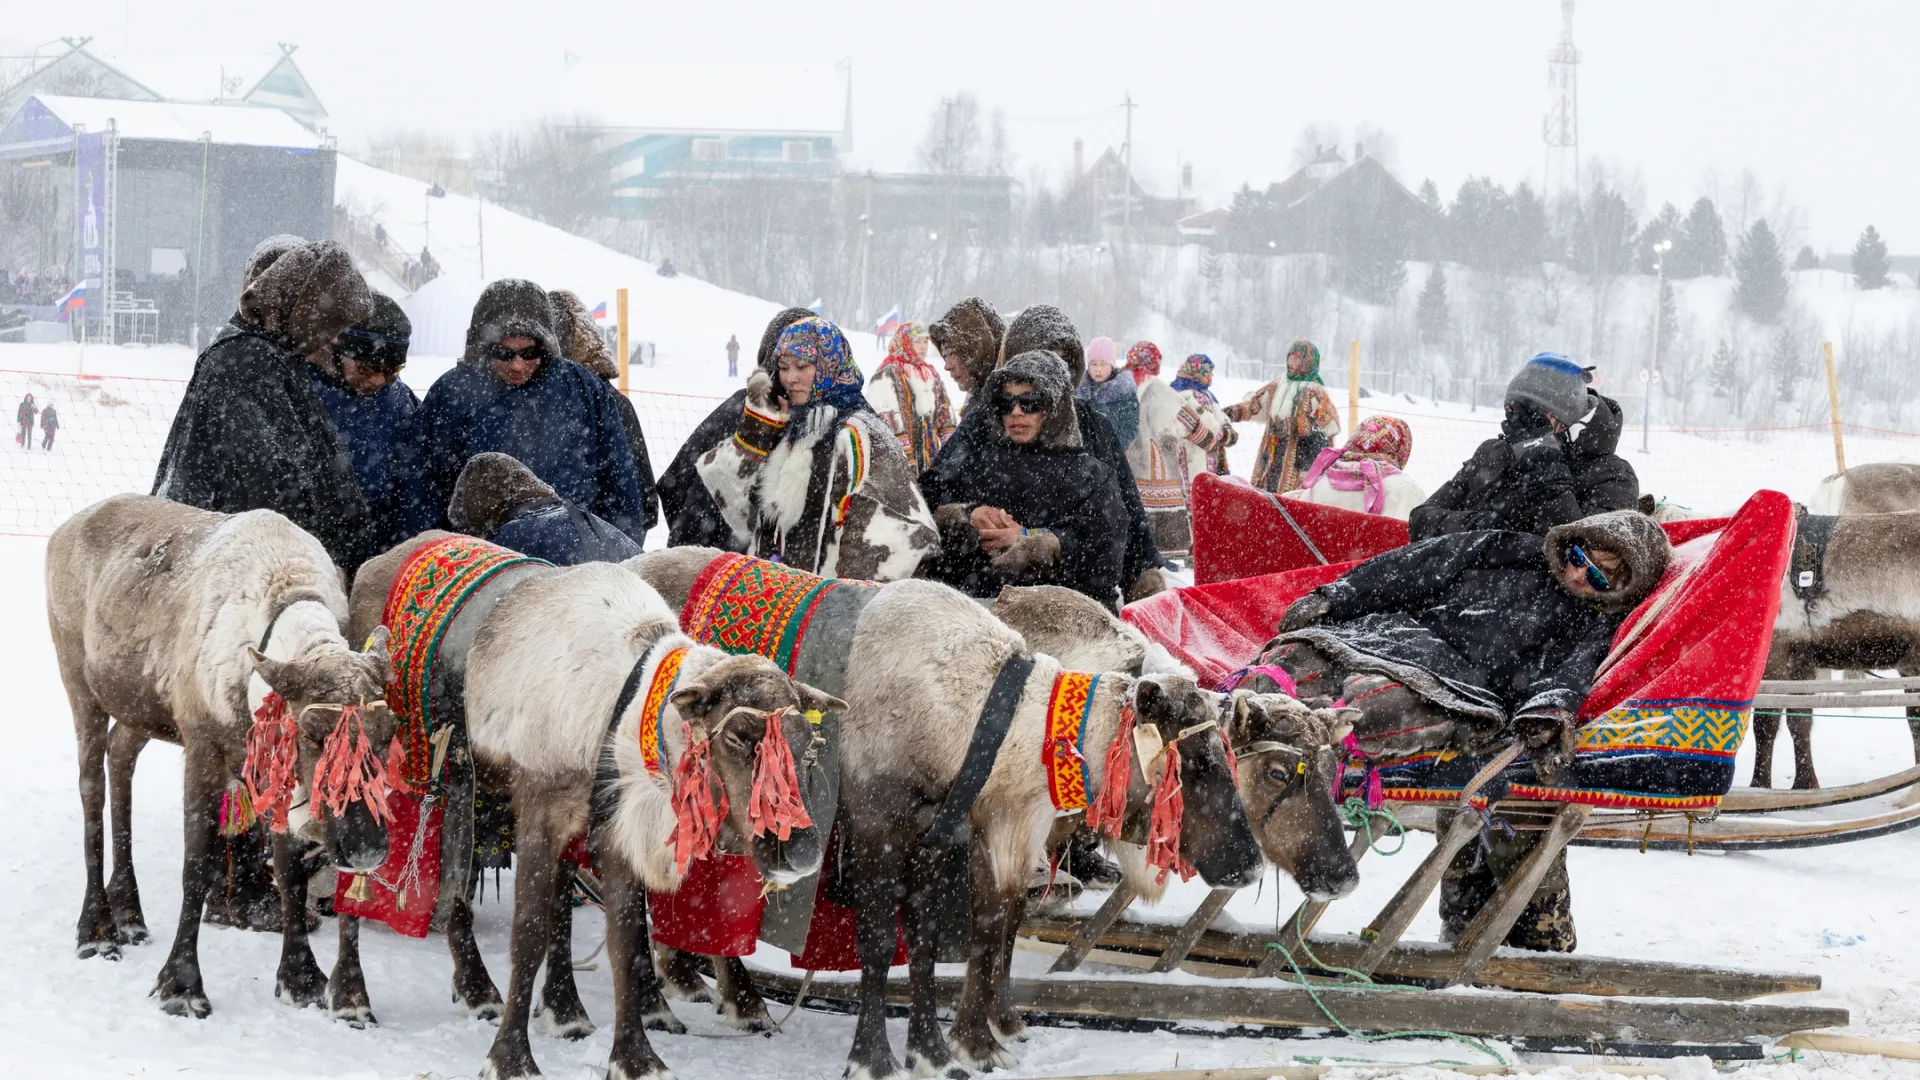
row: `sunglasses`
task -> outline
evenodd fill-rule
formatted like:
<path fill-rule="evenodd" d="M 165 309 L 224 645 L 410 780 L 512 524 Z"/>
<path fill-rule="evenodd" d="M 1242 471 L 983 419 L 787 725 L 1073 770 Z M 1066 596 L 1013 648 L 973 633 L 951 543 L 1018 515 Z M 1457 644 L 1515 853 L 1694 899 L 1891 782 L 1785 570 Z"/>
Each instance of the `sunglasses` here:
<path fill-rule="evenodd" d="M 537 363 L 546 357 L 542 346 L 535 344 L 516 350 L 500 345 L 493 346 L 490 351 L 490 358 L 496 362 L 507 363 L 517 360 L 525 360 Z"/>
<path fill-rule="evenodd" d="M 1571 545 L 1567 551 L 1567 560 L 1569 564 L 1585 570 L 1587 582 L 1595 591 L 1604 592 L 1611 588 L 1611 583 L 1605 572 L 1596 565 L 1579 545 Z"/>
<path fill-rule="evenodd" d="M 1004 416 L 1019 411 L 1029 415 L 1044 413 L 1053 403 L 1050 397 L 1038 391 L 1030 391 L 1022 394 L 997 397 L 994 403 L 997 414 Z"/>

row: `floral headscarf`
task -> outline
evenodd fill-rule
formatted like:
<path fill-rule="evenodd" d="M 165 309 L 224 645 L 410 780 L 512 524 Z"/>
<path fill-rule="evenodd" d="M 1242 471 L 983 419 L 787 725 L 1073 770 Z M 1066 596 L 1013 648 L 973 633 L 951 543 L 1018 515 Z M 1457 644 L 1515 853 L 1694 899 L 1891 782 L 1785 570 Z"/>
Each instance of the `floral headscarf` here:
<path fill-rule="evenodd" d="M 1409 426 L 1399 418 L 1377 415 L 1362 420 L 1344 447 L 1323 449 L 1302 479 L 1301 488 L 1310 488 L 1323 480 L 1336 490 L 1364 492 L 1365 513 L 1378 514 L 1384 509 L 1386 479 L 1405 467 L 1411 451 L 1411 432 Z"/>
<path fill-rule="evenodd" d="M 796 440 L 810 427 L 803 419 L 816 405 L 825 404 L 837 412 L 870 408 L 861 390 L 865 379 L 852 357 L 849 345 L 839 328 L 826 319 L 815 316 L 797 321 L 782 331 L 774 351 L 776 358 L 787 355 L 810 360 L 816 369 L 812 389 L 807 402 L 792 407 L 786 431 L 789 440 Z"/>
<path fill-rule="evenodd" d="M 1411 429 L 1405 421 L 1392 416 L 1376 415 L 1363 419 L 1348 440 L 1341 454 L 1341 461 L 1376 460 L 1404 469 L 1410 457 L 1411 447 Z"/>
<path fill-rule="evenodd" d="M 1177 391 L 1190 391 L 1204 404 L 1215 404 L 1216 400 L 1210 388 L 1215 366 L 1210 358 L 1202 353 L 1188 356 L 1170 386 Z"/>
<path fill-rule="evenodd" d="M 1321 358 L 1319 350 L 1311 341 L 1297 340 L 1290 348 L 1287 355 L 1288 367 L 1288 381 L 1318 383 L 1322 381 L 1319 372 Z M 1292 370 L 1292 362 L 1297 358 L 1303 358 L 1307 361 L 1305 373 L 1296 375 Z"/>
<path fill-rule="evenodd" d="M 937 378 L 937 373 L 926 359 L 928 344 L 928 333 L 923 325 L 913 322 L 906 322 L 898 326 L 889 340 L 887 353 L 881 364 L 882 369 L 891 364 L 904 367 L 929 380 Z"/>
<path fill-rule="evenodd" d="M 1136 384 L 1144 383 L 1147 378 L 1160 374 L 1162 355 L 1158 347 L 1150 341 L 1139 341 L 1127 351 L 1127 370 L 1131 373 Z"/>

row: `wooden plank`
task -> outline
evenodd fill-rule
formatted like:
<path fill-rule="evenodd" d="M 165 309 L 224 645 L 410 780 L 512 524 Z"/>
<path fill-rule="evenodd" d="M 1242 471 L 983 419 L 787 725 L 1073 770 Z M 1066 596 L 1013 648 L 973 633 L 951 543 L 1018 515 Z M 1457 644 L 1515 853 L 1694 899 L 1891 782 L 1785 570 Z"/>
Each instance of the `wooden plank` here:
<path fill-rule="evenodd" d="M 1405 1074 L 1408 1064 L 1378 1063 L 1346 1063 L 1335 1065 L 1281 1065 L 1246 1068 L 1182 1069 L 1094 1074 L 1056 1078 L 1060 1080 L 1319 1080 L 1336 1074 L 1361 1078 L 1386 1078 Z M 1448 1073 L 1480 1077 L 1525 1077 L 1550 1070 L 1564 1070 L 1566 1074 L 1641 1077 L 1664 1077 L 1670 1075 L 1666 1066 L 1607 1064 L 1603 1065 L 1546 1065 L 1540 1066 L 1450 1065 L 1445 1068 Z"/>
<path fill-rule="evenodd" d="M 1584 845 L 1624 847 L 1645 845 L 1662 849 L 1683 849 L 1689 846 L 1721 849 L 1819 846 L 1894 832 L 1920 825 L 1920 804 L 1911 804 L 1861 818 L 1830 821 L 1794 821 L 1766 818 L 1733 818 L 1690 823 L 1684 820 L 1654 821 L 1650 832 L 1646 825 L 1629 821 L 1618 823 L 1590 823 L 1574 842 Z"/>
<path fill-rule="evenodd" d="M 1819 710 L 1862 708 L 1902 708 L 1912 705 L 1920 705 L 1920 694 L 1913 693 L 1895 694 L 1849 693 L 1808 693 L 1804 694 L 1757 694 L 1753 702 L 1753 709 L 1786 709 Z"/>
<path fill-rule="evenodd" d="M 1479 986 L 1534 992 L 1616 996 L 1701 998 L 1734 1001 L 1777 995 L 1821 990 L 1821 976 L 1718 968 L 1653 961 L 1566 954 L 1542 954 L 1503 949 L 1496 952 L 1474 981 Z M 1274 932 L 1206 932 L 1196 944 L 1189 959 L 1223 964 L 1256 965 L 1275 954 L 1267 945 L 1283 938 Z M 1439 981 L 1449 960 L 1447 947 L 1432 943 L 1404 942 L 1387 954 L 1375 972 L 1376 976 L 1427 984 Z M 1117 923 L 1098 943 L 1103 949 L 1150 955 L 1159 953 L 1169 928 L 1129 920 Z M 1368 944 L 1352 935 L 1310 937 L 1309 944 L 1318 961 L 1327 966 L 1351 967 L 1358 963 Z M 1072 939 L 1079 924 L 1072 919 L 1035 918 L 1025 922 L 1021 932 L 1039 940 L 1064 943 Z M 1318 969 L 1301 955 L 1302 966 L 1311 971 Z"/>
<path fill-rule="evenodd" d="M 1920 690 L 1920 677 L 1905 677 L 1901 678 L 1876 678 L 1832 680 L 1817 679 L 1805 680 L 1762 680 L 1756 692 L 1763 694 L 1791 694 L 1849 692 L 1873 690 Z"/>
<path fill-rule="evenodd" d="M 1208 928 L 1236 893 L 1238 889 L 1216 888 L 1205 897 L 1192 916 L 1173 936 L 1160 957 L 1151 970 L 1155 972 L 1168 972 L 1176 969 L 1186 958 L 1193 945 Z"/>
<path fill-rule="evenodd" d="M 1591 806 L 1570 803 L 1560 806 L 1547 833 L 1538 840 L 1514 874 L 1500 884 L 1493 896 L 1467 925 L 1455 946 L 1457 966 L 1446 979 L 1448 986 L 1470 982 L 1503 941 L 1533 896 L 1555 860 L 1592 811 Z"/>
<path fill-rule="evenodd" d="M 1801 809 L 1837 805 L 1873 797 L 1912 786 L 1920 782 L 1920 764 L 1896 773 L 1861 783 L 1836 787 L 1797 790 L 1789 789 L 1734 788 L 1723 798 L 1719 809 L 1724 813 L 1759 813 L 1790 809 Z"/>
<path fill-rule="evenodd" d="M 1873 1056 L 1904 1060 L 1920 1060 L 1920 1043 L 1859 1037 L 1819 1032 L 1804 1032 L 1787 1036 L 1779 1041 L 1778 1045 L 1783 1048 Z"/>
<path fill-rule="evenodd" d="M 1254 973 L 1254 977 L 1269 977 L 1279 973 L 1287 964 L 1287 954 L 1297 952 L 1303 935 L 1310 935 L 1331 902 L 1306 899 L 1295 911 L 1293 916 L 1280 925 L 1279 948 L 1270 948 Z M 1374 839 L 1368 827 L 1357 828 L 1349 848 L 1350 854 L 1356 861 L 1364 857 L 1372 848 Z"/>
<path fill-rule="evenodd" d="M 1050 968 L 1050 973 L 1058 974 L 1073 972 L 1084 959 L 1087 953 L 1127 908 L 1135 897 L 1134 890 L 1123 880 L 1112 892 L 1093 917 L 1084 923 L 1066 949 Z"/>
<path fill-rule="evenodd" d="M 1471 812 L 1463 812 L 1456 815 L 1448 832 L 1439 838 L 1434 849 L 1375 918 L 1362 936 L 1370 939 L 1369 947 L 1353 968 L 1363 973 L 1372 974 L 1401 937 L 1437 887 L 1453 857 L 1477 836 L 1479 825 L 1477 817 Z"/>
<path fill-rule="evenodd" d="M 1054 1016 L 1227 1023 L 1293 1028 L 1324 1028 L 1330 1024 L 1314 998 L 1355 1031 L 1445 1030 L 1476 1036 L 1564 1039 L 1575 1042 L 1630 1041 L 1641 1044 L 1699 1043 L 1721 1045 L 1849 1024 L 1847 1010 L 1826 1007 L 1579 998 L 1469 990 L 1441 993 L 1324 987 L 1306 988 L 1172 983 L 1126 979 L 1039 978 L 1014 979 L 1010 1002 L 1018 1011 Z M 808 997 L 838 1002 L 858 1002 L 859 987 L 856 979 L 821 975 L 808 988 Z M 788 996 L 799 991 L 799 976 L 749 965 L 757 985 Z M 958 1002 L 962 978 L 945 976 L 935 979 L 938 1004 L 950 1008 Z M 892 978 L 887 983 L 887 1000 L 903 1004 L 910 996 L 906 978 Z"/>

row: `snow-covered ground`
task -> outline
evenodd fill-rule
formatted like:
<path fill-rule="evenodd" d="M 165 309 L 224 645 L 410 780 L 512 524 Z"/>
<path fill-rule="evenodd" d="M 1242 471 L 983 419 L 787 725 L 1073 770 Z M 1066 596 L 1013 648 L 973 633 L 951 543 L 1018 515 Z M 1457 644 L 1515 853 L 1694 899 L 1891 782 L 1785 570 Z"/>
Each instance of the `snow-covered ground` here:
<path fill-rule="evenodd" d="M 0 345 L 0 404 L 29 393 L 60 408 L 64 427 L 51 454 L 0 444 L 0 589 L 22 621 L 0 637 L 0 674 L 12 711 L 8 752 L 1 756 L 0 916 L 12 960 L 0 1017 L 0 1066 L 32 1076 L 459 1077 L 476 1075 L 494 1028 L 461 1016 L 449 1002 L 450 967 L 440 938 L 414 942 L 372 927 L 364 950 L 378 1028 L 360 1032 L 273 1001 L 275 938 L 206 927 L 201 952 L 214 1015 L 201 1023 L 165 1017 L 146 996 L 172 935 L 179 900 L 179 752 L 152 746 L 136 781 L 135 847 L 154 944 L 130 950 L 119 964 L 71 956 L 82 879 L 73 741 L 42 615 L 45 535 L 75 510 L 116 491 L 144 491 L 194 359 L 187 350 Z M 1854 1034 L 1920 1040 L 1920 938 L 1909 932 L 1920 881 L 1920 834 L 1911 833 L 1847 846 L 1761 855 L 1638 854 L 1575 849 L 1571 857 L 1582 952 L 1822 974 L 1824 990 L 1787 999 L 1850 1008 Z M 657 343 L 658 365 L 633 370 L 633 393 L 659 467 L 730 388 L 721 345 L 736 333 L 749 359 L 773 304 L 681 278 L 659 279 L 649 265 L 489 207 L 486 270 L 576 289 L 591 305 L 630 287 L 638 339 Z M 1637 426 L 1625 441 L 1644 488 L 1705 512 L 1727 511 L 1762 485 L 1804 498 L 1833 465 L 1825 428 L 1765 433 L 1652 432 L 1650 455 L 1639 455 Z M 1069 1076 L 1150 1069 L 1256 1066 L 1306 1059 L 1479 1060 L 1471 1050 L 1432 1042 L 1368 1046 L 1347 1040 L 1288 1041 L 1037 1030 L 1014 1075 Z M 802 1011 L 774 1039 L 737 1038 L 701 1008 L 678 1007 L 694 1033 L 654 1038 L 680 1077 L 838 1077 L 851 1036 L 850 1018 Z M 1404 397 L 1363 399 L 1360 414 L 1390 410 L 1414 426 L 1413 476 L 1430 491 L 1497 428 L 1490 409 Z M 1829 718 L 1818 727 L 1823 780 L 1834 785 L 1886 774 L 1911 761 L 1911 744 L 1899 717 Z M 535 1051 L 551 1077 L 600 1077 L 610 1041 L 611 986 L 604 968 L 580 973 L 586 1004 L 603 1029 L 580 1044 L 535 1037 Z M 403 246 L 416 246 L 421 185 L 343 161 L 341 194 L 379 217 Z M 1321 928 L 1338 933 L 1363 926 L 1431 844 L 1417 835 L 1395 859 L 1367 858 L 1360 891 L 1330 909 Z M 1814 1055 L 1803 1061 L 1742 1065 L 1743 1077 L 1920 1076 L 1920 1065 Z M 435 254 L 453 273 L 479 278 L 478 253 L 454 241 L 455 223 L 475 206 L 455 197 L 435 202 Z M 1269 924 L 1299 900 L 1290 884 L 1272 882 L 1238 896 L 1226 917 L 1248 925 Z M 480 945 L 497 982 L 507 977 L 508 908 L 490 901 L 478 909 Z M 1849 434 L 1849 461 L 1920 460 L 1920 438 Z M 414 356 L 404 377 L 421 393 L 452 364 L 450 356 Z M 1191 910 L 1204 892 L 1195 881 L 1140 917 L 1174 920 Z M 590 913 L 575 922 L 575 955 L 586 957 L 602 939 L 600 918 Z M 1248 472 L 1258 432 L 1249 426 L 1233 453 L 1236 473 Z M 869 371 L 879 355 L 872 335 L 853 335 L 854 350 Z M 1437 936 L 1438 917 L 1431 909 L 1412 928 L 1413 937 Z M 1219 396 L 1234 401 L 1253 384 L 1220 379 Z M 332 964 L 331 925 L 315 939 L 321 964 Z M 1678 1063 L 1674 1075 L 1707 1077 L 1710 1066 Z M 1022 971 L 1039 972 L 1046 960 L 1021 953 Z M 784 967 L 785 955 L 766 950 L 757 962 Z M 1345 421 L 1345 388 L 1332 389 Z"/>

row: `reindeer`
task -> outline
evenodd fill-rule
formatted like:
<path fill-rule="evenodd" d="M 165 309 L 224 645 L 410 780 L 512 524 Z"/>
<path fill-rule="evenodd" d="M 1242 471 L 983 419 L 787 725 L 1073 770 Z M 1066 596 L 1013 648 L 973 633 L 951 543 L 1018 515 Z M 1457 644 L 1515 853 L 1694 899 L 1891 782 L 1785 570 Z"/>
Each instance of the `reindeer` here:
<path fill-rule="evenodd" d="M 692 858 L 704 857 L 718 845 L 744 845 L 768 882 L 783 886 L 819 870 L 825 829 L 813 823 L 807 772 L 793 763 L 814 757 L 818 715 L 846 707 L 843 702 L 790 679 L 762 656 L 730 656 L 680 635 L 675 615 L 646 583 L 618 565 L 589 564 L 542 575 L 515 588 L 490 613 L 470 652 L 467 713 L 472 743 L 480 759 L 510 774 L 518 855 L 509 997 L 482 1075 L 494 1080 L 540 1075 L 528 1045 L 527 1022 L 535 972 L 549 952 L 556 906 L 555 859 L 570 839 L 589 830 L 602 874 L 617 1013 L 609 1075 L 617 1079 L 666 1075 L 644 1032 L 650 1020 L 667 1012 L 647 947 L 647 891 L 677 889 Z M 728 966 L 715 966 L 724 983 Z"/>
<path fill-rule="evenodd" d="M 326 984 L 306 945 L 306 856 L 315 843 L 337 866 L 371 871 L 386 857 L 385 768 L 375 753 L 390 746 L 397 726 L 383 699 L 388 663 L 382 634 L 356 654 L 340 631 L 348 603 L 339 575 L 319 541 L 271 510 L 225 516 L 146 496 L 116 496 L 81 511 L 55 531 L 46 550 L 49 625 L 77 736 L 87 881 L 78 928 L 78 956 L 118 959 L 120 942 L 138 940 L 144 927 L 131 860 L 127 790 L 115 782 L 115 876 L 102 885 L 103 760 L 111 741 L 130 781 L 132 754 L 149 738 L 183 746 L 185 844 L 177 935 L 152 992 L 167 1013 L 202 1019 L 210 1014 L 196 947 L 221 816 L 242 813 L 235 781 L 245 769 L 252 807 L 275 825 L 274 866 L 281 897 L 283 948 L 275 995 L 298 1006 L 318 1001 Z M 345 790 L 314 781 L 323 754 L 357 782 Z"/>
<path fill-rule="evenodd" d="M 1004 993 L 1013 937 L 1024 904 L 1027 875 L 1040 862 L 1055 813 L 1047 771 L 1038 764 L 1053 690 L 1064 669 L 970 599 L 941 584 L 909 579 L 880 586 L 860 611 L 845 662 L 847 714 L 841 725 L 842 833 L 855 893 L 862 1002 L 848 1073 L 854 1077 L 889 1076 L 898 1071 L 884 1032 L 886 972 L 894 951 L 896 909 L 907 933 L 910 962 L 909 1062 L 917 1072 L 943 1072 L 963 1062 L 977 1066 L 1012 1063 L 995 1032 L 1011 1037 L 1023 1029 Z M 1222 699 L 1181 676 L 1108 673 L 1092 684 L 1079 739 L 1090 817 L 1109 830 L 1147 825 L 1151 870 L 1176 869 L 1222 887 L 1251 883 L 1262 862 L 1234 784 L 1220 723 Z M 945 851 L 922 841 L 967 758 L 969 739 L 1003 667 L 1027 668 L 1008 730 L 977 797 L 962 815 L 971 852 L 972 946 L 951 1048 L 934 1020 L 934 901 Z M 685 605 L 699 572 L 720 553 L 709 549 L 674 548 L 627 562 L 676 609 Z M 1125 782 L 1105 787 L 1110 765 L 1127 770 Z M 1187 812 L 1171 812 L 1176 781 Z"/>
<path fill-rule="evenodd" d="M 1920 510 L 1920 465 L 1901 463 L 1870 463 L 1855 466 L 1824 478 L 1807 504 L 1810 512 L 1825 515 L 1845 515 L 1904 512 Z"/>

